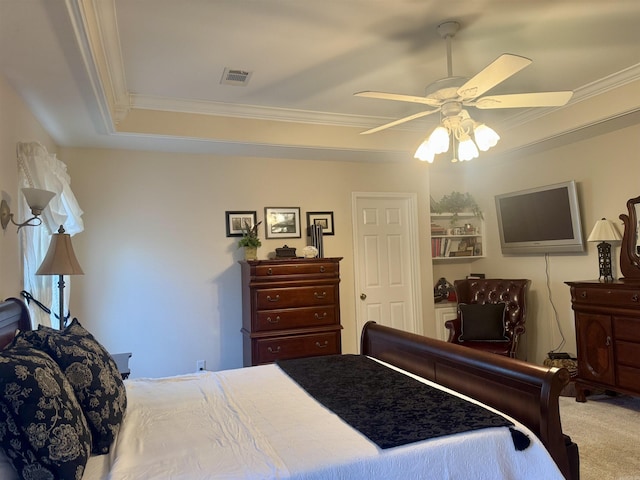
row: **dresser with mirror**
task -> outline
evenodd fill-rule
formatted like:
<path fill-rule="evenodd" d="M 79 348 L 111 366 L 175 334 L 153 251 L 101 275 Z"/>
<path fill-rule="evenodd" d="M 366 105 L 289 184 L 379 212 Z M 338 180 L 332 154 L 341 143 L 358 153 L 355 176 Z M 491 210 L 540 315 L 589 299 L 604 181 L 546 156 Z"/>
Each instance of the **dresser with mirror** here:
<path fill-rule="evenodd" d="M 607 391 L 640 396 L 640 247 L 638 221 L 640 214 L 640 196 L 627 201 L 628 213 L 619 215 L 624 224 L 624 231 L 620 254 L 620 266 L 621 278 L 609 281 L 604 280 L 574 281 L 566 282 L 570 287 L 572 303 L 575 319 L 578 371 L 575 381 L 577 401 L 584 402 L 588 393 L 595 391 Z"/>

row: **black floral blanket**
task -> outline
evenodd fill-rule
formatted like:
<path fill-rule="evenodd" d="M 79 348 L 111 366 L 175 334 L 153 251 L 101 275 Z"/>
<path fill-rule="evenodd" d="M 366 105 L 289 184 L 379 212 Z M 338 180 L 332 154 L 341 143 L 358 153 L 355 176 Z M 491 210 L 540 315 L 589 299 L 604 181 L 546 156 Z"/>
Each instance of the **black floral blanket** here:
<path fill-rule="evenodd" d="M 357 355 L 331 355 L 318 357 L 277 361 L 278 366 L 314 398 L 383 449 L 394 447 L 431 438 L 491 427 L 513 427 L 513 423 L 502 417 L 475 404 L 427 385 L 392 369 L 388 368 L 365 356 Z M 529 445 L 529 439 L 524 434 L 510 428 L 516 449 L 521 451 Z"/>

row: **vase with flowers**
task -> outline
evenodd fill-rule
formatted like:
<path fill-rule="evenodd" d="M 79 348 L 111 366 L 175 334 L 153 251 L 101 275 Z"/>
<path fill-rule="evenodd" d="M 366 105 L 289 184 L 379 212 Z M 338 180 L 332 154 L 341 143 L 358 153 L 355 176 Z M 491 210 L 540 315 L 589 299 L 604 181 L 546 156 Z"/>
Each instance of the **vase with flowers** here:
<path fill-rule="evenodd" d="M 261 223 L 261 221 L 251 226 L 247 223 L 243 223 L 242 230 L 243 234 L 241 239 L 238 242 L 238 247 L 244 247 L 245 260 L 257 260 L 257 248 L 261 246 L 261 242 L 258 236 L 258 228 Z"/>

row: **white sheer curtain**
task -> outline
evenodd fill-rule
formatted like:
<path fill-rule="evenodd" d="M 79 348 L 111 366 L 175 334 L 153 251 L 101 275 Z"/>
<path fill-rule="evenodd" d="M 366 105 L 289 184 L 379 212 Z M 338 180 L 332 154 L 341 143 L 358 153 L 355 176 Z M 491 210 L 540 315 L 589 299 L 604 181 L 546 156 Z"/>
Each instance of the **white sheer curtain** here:
<path fill-rule="evenodd" d="M 42 226 L 21 228 L 19 234 L 23 260 L 23 286 L 33 297 L 52 310 L 52 314 L 48 314 L 32 303 L 29 307 L 34 325 L 59 326 L 58 320 L 54 313 L 59 311 L 58 288 L 58 276 L 34 275 L 47 252 L 52 234 L 56 232 L 61 224 L 71 236 L 83 231 L 82 212 L 70 187 L 70 178 L 65 164 L 53 154 L 49 154 L 44 146 L 37 142 L 17 143 L 18 174 L 19 188 L 31 187 L 48 190 L 56 193 L 41 217 L 43 221 Z M 22 199 L 20 205 L 20 218 L 29 218 L 31 212 L 22 194 L 18 196 Z M 69 306 L 70 280 L 65 276 L 64 305 Z"/>

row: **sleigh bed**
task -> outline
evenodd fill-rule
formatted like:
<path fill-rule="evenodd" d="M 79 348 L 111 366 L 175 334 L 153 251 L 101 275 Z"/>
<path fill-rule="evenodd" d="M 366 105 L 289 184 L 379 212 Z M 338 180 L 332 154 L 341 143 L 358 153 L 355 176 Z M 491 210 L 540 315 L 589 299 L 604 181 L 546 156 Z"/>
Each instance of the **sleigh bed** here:
<path fill-rule="evenodd" d="M 396 330 L 370 322 L 365 325 L 361 338 L 361 355 L 327 356 L 219 372 L 210 372 L 157 379 L 125 380 L 127 407 L 117 435 L 106 454 L 89 457 L 82 480 L 105 480 L 255 478 L 329 479 L 455 478 L 578 479 L 578 448 L 562 433 L 557 396 L 570 377 L 566 369 L 549 369 Z M 29 314 L 21 301 L 10 299 L 0 304 L 0 348 L 10 349 L 16 330 L 30 330 Z M 17 475 L 0 449 L 0 478 L 13 480 Z M 471 417 L 489 425 L 463 427 Z M 406 388 L 422 395 L 415 400 Z M 452 406 L 464 405 L 464 414 Z M 388 392 L 381 385 L 394 385 Z M 454 426 L 459 430 L 443 431 Z"/>

